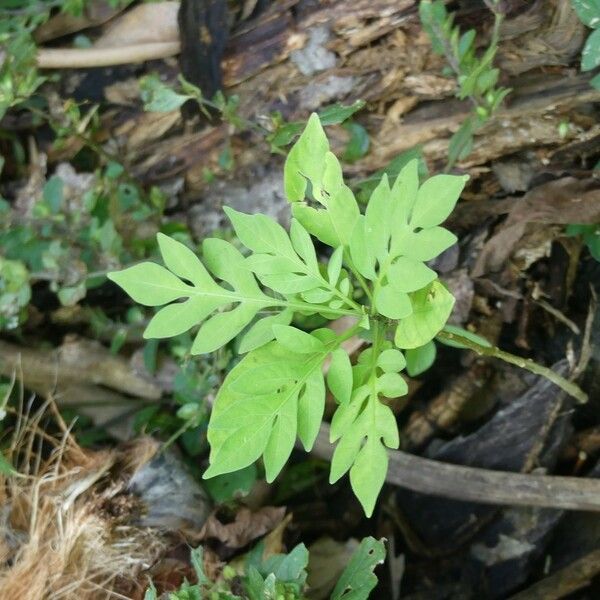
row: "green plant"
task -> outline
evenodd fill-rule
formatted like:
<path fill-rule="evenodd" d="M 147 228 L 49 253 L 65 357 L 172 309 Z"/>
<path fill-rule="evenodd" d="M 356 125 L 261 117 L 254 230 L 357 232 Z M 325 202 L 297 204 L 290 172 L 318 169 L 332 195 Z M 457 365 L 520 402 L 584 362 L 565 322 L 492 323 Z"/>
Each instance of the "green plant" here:
<path fill-rule="evenodd" d="M 497 86 L 500 71 L 492 66 L 498 47 L 500 26 L 503 19 L 499 0 L 487 0 L 486 4 L 494 13 L 494 23 L 491 39 L 487 49 L 480 57 L 476 53 L 476 33 L 473 28 L 461 34 L 460 28 L 454 24 L 454 15 L 447 11 L 443 0 L 422 0 L 419 7 L 421 22 L 431 41 L 434 52 L 445 57 L 449 66 L 448 71 L 456 76 L 458 85 L 456 95 L 459 99 L 470 99 L 473 105 L 473 111 L 451 138 L 448 153 L 447 169 L 451 168 L 457 160 L 465 159 L 472 149 L 474 133 L 495 113 L 502 101 L 512 90 Z"/>
<path fill-rule="evenodd" d="M 31 296 L 30 287 L 35 282 L 46 281 L 62 305 L 71 306 L 83 299 L 88 291 L 104 282 L 107 270 L 150 256 L 157 250 L 154 233 L 162 227 L 165 231 L 174 232 L 178 229 L 176 224 L 164 225 L 162 217 L 164 198 L 157 188 L 148 193 L 124 179 L 122 165 L 110 163 L 94 175 L 82 176 L 82 190 L 74 192 L 58 174 L 49 178 L 38 197 L 32 199 L 24 214 L 0 199 L 0 329 L 13 329 L 26 320 L 26 308 Z M 178 235 L 185 240 L 185 229 Z"/>
<path fill-rule="evenodd" d="M 261 542 L 246 555 L 243 573 L 239 576 L 232 567 L 226 565 L 221 582 L 213 582 L 206 575 L 203 566 L 203 552 L 201 547 L 191 550 L 190 557 L 197 581 L 193 584 L 185 581 L 177 591 L 169 593 L 169 600 L 241 600 L 245 598 L 252 600 L 299 600 L 305 598 L 304 591 L 307 574 L 306 569 L 309 557 L 308 551 L 304 544 L 299 544 L 287 554 L 277 554 L 264 558 L 264 544 Z M 377 583 L 377 578 L 373 572 L 374 568 L 385 559 L 385 549 L 383 541 L 369 537 L 364 539 L 355 551 L 337 583 L 331 595 L 331 600 L 366 600 Z M 152 582 L 144 595 L 144 600 L 156 600 L 158 595 Z"/>
<path fill-rule="evenodd" d="M 190 352 L 197 354 L 213 352 L 244 331 L 238 350 L 246 355 L 226 378 L 215 401 L 208 430 L 211 453 L 206 478 L 244 468 L 262 456 L 268 481 L 272 481 L 284 466 L 298 436 L 306 449 L 312 448 L 323 416 L 326 383 L 339 405 L 332 421 L 331 442 L 339 441 L 332 461 L 330 481 L 336 481 L 350 469 L 351 486 L 370 516 L 387 471 L 387 448 L 398 448 L 399 436 L 392 410 L 380 399 L 404 396 L 408 387 L 400 374 L 406 363 L 402 350 L 426 345 L 444 327 L 455 300 L 426 263 L 457 241 L 455 236 L 439 225 L 451 212 L 468 178 L 448 175 L 434 176 L 419 186 L 416 160 L 407 163 L 392 186 L 384 175 L 362 215 L 350 189 L 344 184 L 339 163 L 333 155 L 317 115 L 312 115 L 306 128 L 288 155 L 285 167 L 285 190 L 294 214 L 289 235 L 278 223 L 263 215 L 247 215 L 225 207 L 238 238 L 251 253 L 245 257 L 232 244 L 216 238 L 203 241 L 203 263 L 187 246 L 159 234 L 159 245 L 166 268 L 147 262 L 108 275 L 137 302 L 151 306 L 167 305 L 152 318 L 144 334 L 148 338 L 172 337 L 201 324 Z M 356 323 L 339 336 L 324 327 L 308 333 L 290 325 L 294 316 L 318 315 L 326 321 L 347 315 Z M 362 352 L 354 368 L 341 343 L 358 333 L 368 338 L 372 346 Z M 311 235 L 333 249 L 327 266 L 318 262 Z M 332 361 L 325 380 L 322 369 L 327 357 Z M 257 280 L 274 293 L 268 294 L 259 286 Z"/>
<path fill-rule="evenodd" d="M 210 118 L 209 108 L 216 111 L 223 120 L 239 131 L 253 131 L 257 133 L 269 143 L 271 152 L 281 153 L 283 148 L 291 143 L 304 127 L 304 121 L 286 122 L 279 112 L 271 113 L 269 122 L 265 125 L 242 117 L 239 113 L 239 97 L 235 95 L 227 97 L 221 92 L 217 93 L 213 99 L 206 98 L 200 89 L 187 81 L 180 75 L 178 80 L 180 91 L 175 90 L 175 86 L 163 82 L 157 74 L 143 76 L 139 81 L 141 98 L 144 103 L 144 110 L 150 112 L 168 112 L 180 108 L 185 102 L 192 100 L 196 102 L 206 117 Z M 364 107 L 365 101 L 359 100 L 347 106 L 338 103 L 322 108 L 318 114 L 323 125 L 334 125 L 344 123 L 355 113 Z M 352 160 L 368 149 L 368 139 L 362 127 L 354 124 L 348 151 Z"/>
<path fill-rule="evenodd" d="M 582 51 L 581 64 L 581 70 L 585 72 L 595 69 L 600 63 L 600 2 L 597 0 L 571 0 L 572 5 L 579 18 L 585 25 L 593 30 L 588 36 Z M 591 79 L 590 84 L 597 89 L 600 89 L 600 75 L 597 75 Z"/>

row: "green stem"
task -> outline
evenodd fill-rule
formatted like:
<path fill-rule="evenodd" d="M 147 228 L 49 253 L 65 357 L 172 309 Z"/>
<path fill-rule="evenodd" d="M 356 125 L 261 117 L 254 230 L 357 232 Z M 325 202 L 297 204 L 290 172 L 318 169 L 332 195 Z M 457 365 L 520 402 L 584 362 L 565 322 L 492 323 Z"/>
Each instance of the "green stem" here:
<path fill-rule="evenodd" d="M 372 304 L 373 298 L 372 293 L 366 281 L 357 269 L 354 264 L 349 255 L 349 252 L 345 251 L 345 263 L 357 280 L 359 284 Z"/>
<path fill-rule="evenodd" d="M 483 346 L 467 338 L 445 330 L 441 330 L 436 337 L 439 339 L 457 343 L 475 352 L 479 355 L 493 357 L 514 365 L 546 378 L 581 403 L 586 403 L 588 399 L 587 394 L 578 386 L 560 375 L 554 371 L 541 365 L 530 359 L 520 357 L 504 351 L 494 346 Z"/>
<path fill-rule="evenodd" d="M 385 340 L 385 329 L 382 323 L 375 321 L 373 323 L 373 336 L 371 362 L 371 372 L 368 384 L 371 390 L 369 396 L 369 409 L 371 413 L 371 432 L 377 432 L 376 411 L 378 399 L 377 384 L 377 376 L 376 371 L 378 358 L 381 353 L 381 348 L 382 344 Z"/>

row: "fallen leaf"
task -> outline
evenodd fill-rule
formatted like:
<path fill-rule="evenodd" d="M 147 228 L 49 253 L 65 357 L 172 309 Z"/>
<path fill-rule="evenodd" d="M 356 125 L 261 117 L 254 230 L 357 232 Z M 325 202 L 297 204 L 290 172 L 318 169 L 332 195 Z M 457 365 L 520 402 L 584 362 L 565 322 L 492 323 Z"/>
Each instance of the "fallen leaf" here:
<path fill-rule="evenodd" d="M 243 548 L 252 541 L 264 535 L 275 528 L 283 520 L 285 513 L 285 507 L 264 507 L 255 512 L 243 506 L 236 512 L 234 520 L 228 523 L 221 522 L 218 517 L 218 513 L 214 513 L 209 517 L 200 534 L 200 540 L 215 539 L 232 549 Z"/>

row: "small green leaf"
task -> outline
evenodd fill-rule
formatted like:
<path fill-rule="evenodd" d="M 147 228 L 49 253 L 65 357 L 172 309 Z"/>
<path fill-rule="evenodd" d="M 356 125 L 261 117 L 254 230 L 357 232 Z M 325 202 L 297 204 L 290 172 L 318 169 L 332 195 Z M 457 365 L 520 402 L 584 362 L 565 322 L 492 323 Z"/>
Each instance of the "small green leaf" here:
<path fill-rule="evenodd" d="M 422 262 L 406 257 L 399 257 L 391 266 L 388 270 L 387 275 L 390 284 L 393 285 L 394 289 L 403 292 L 413 292 L 426 286 L 438 277 L 436 273 Z"/>
<path fill-rule="evenodd" d="M 395 181 L 391 190 L 391 194 L 394 207 L 392 217 L 395 230 L 408 222 L 414 206 L 417 201 L 418 188 L 419 184 L 419 161 L 416 159 L 412 159 L 405 165 L 399 173 Z"/>
<path fill-rule="evenodd" d="M 344 348 L 339 348 L 332 353 L 331 360 L 327 377 L 327 384 L 333 395 L 339 404 L 344 404 L 349 402 L 353 384 L 352 369 L 349 357 Z"/>
<path fill-rule="evenodd" d="M 289 238 L 284 229 L 273 219 L 261 214 L 245 214 L 237 211 L 229 207 L 223 207 L 234 228 L 237 236 L 246 247 L 256 253 L 265 253 L 278 255 L 283 257 L 294 258 L 295 254 Z"/>
<path fill-rule="evenodd" d="M 269 484 L 275 479 L 287 461 L 293 449 L 296 437 L 297 419 L 297 399 L 292 395 L 283 405 L 279 410 L 270 434 L 269 439 L 265 448 L 263 457 L 265 468 L 266 480 Z"/>
<path fill-rule="evenodd" d="M 307 266 L 310 271 L 317 272 L 319 268 L 314 245 L 307 231 L 296 218 L 291 220 L 290 234 L 290 238 L 295 251 L 300 256 Z"/>
<path fill-rule="evenodd" d="M 204 354 L 213 352 L 220 348 L 230 341 L 242 331 L 255 316 L 257 311 L 257 306 L 241 304 L 230 311 L 218 313 L 205 321 L 201 326 L 195 339 L 190 352 L 195 355 L 200 354 Z"/>
<path fill-rule="evenodd" d="M 157 75 L 149 75 L 142 78 L 140 82 L 141 97 L 144 103 L 144 110 L 150 112 L 170 112 L 178 109 L 188 100 L 193 96 L 179 94 L 162 82 Z"/>
<path fill-rule="evenodd" d="M 211 285 L 213 281 L 195 253 L 183 244 L 161 233 L 157 233 L 157 240 L 163 260 L 168 269 L 182 279 L 186 279 L 197 286 Z"/>
<path fill-rule="evenodd" d="M 365 214 L 365 239 L 370 248 L 370 252 L 382 263 L 388 253 L 389 240 L 390 236 L 390 219 L 393 206 L 391 200 L 391 192 L 386 174 L 384 174 L 379 184 L 372 193 L 367 206 Z"/>
<path fill-rule="evenodd" d="M 349 105 L 344 105 L 337 103 L 324 107 L 319 113 L 318 115 L 322 125 L 326 126 L 331 125 L 341 124 L 365 106 L 365 100 L 357 100 Z"/>
<path fill-rule="evenodd" d="M 332 484 L 339 480 L 351 467 L 355 461 L 364 439 L 364 418 L 361 420 L 357 420 L 344 434 L 335 448 L 332 459 L 330 471 L 329 482 Z"/>
<path fill-rule="evenodd" d="M 411 301 L 413 308 L 413 313 L 399 322 L 395 335 L 395 343 L 397 347 L 406 349 L 419 347 L 432 340 L 435 336 L 445 325 L 452 311 L 454 304 L 454 297 L 439 281 L 435 281 L 429 286 L 412 294 Z"/>
<path fill-rule="evenodd" d="M 408 232 L 398 245 L 398 251 L 407 257 L 419 261 L 429 261 L 438 256 L 457 242 L 456 236 L 445 228 L 435 226 L 431 228 L 424 229 L 418 232 Z"/>
<path fill-rule="evenodd" d="M 150 321 L 144 332 L 144 339 L 158 339 L 172 337 L 179 335 L 187 331 L 203 320 L 223 303 L 220 299 L 211 300 L 200 296 L 195 296 L 183 302 L 174 303 L 160 309 Z"/>
<path fill-rule="evenodd" d="M 64 183 L 60 177 L 55 175 L 48 179 L 43 188 L 43 198 L 50 209 L 52 214 L 58 214 L 61 210 L 64 200 L 64 195 L 63 191 Z"/>
<path fill-rule="evenodd" d="M 370 142 L 368 134 L 365 128 L 360 124 L 352 122 L 345 124 L 344 128 L 350 133 L 350 137 L 342 156 L 343 160 L 350 163 L 355 162 L 367 154 L 370 146 Z"/>
<path fill-rule="evenodd" d="M 370 280 L 375 280 L 377 276 L 375 269 L 376 259 L 372 247 L 367 243 L 366 222 L 364 217 L 360 216 L 356 223 L 351 237 L 349 246 L 351 258 L 354 265 L 361 275 Z"/>
<path fill-rule="evenodd" d="M 216 503 L 225 503 L 248 494 L 257 480 L 257 469 L 255 465 L 251 465 L 243 469 L 209 479 L 203 485 Z"/>
<path fill-rule="evenodd" d="M 341 271 L 344 250 L 343 247 L 338 247 L 333 253 L 330 258 L 327 268 L 328 280 L 332 285 L 336 285 L 339 279 Z"/>
<path fill-rule="evenodd" d="M 414 377 L 429 369 L 435 360 L 437 351 L 435 343 L 430 340 L 427 344 L 414 348 L 408 349 L 406 352 L 406 369 L 409 376 Z"/>
<path fill-rule="evenodd" d="M 376 540 L 372 537 L 367 537 L 362 540 L 359 547 L 355 551 L 339 579 L 331 595 L 331 600 L 367 600 L 378 581 L 373 572 L 376 566 L 384 562 L 386 554 L 383 540 Z"/>
<path fill-rule="evenodd" d="M 273 331 L 273 325 L 279 324 L 284 325 L 289 325 L 294 313 L 290 310 L 285 310 L 280 313 L 260 319 L 250 327 L 241 340 L 238 351 L 242 354 L 259 347 L 275 339 L 275 335 Z"/>

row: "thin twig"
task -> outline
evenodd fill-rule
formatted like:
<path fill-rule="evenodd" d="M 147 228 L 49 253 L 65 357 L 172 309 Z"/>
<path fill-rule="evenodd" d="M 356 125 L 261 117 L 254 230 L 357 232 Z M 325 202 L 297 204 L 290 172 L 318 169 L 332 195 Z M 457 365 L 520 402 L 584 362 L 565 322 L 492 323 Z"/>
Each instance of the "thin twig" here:
<path fill-rule="evenodd" d="M 180 41 L 139 44 L 114 48 L 93 48 L 75 49 L 71 48 L 39 49 L 37 55 L 37 66 L 41 69 L 56 69 L 101 67 L 142 62 L 150 60 L 161 59 L 177 55 L 180 51 Z"/>

